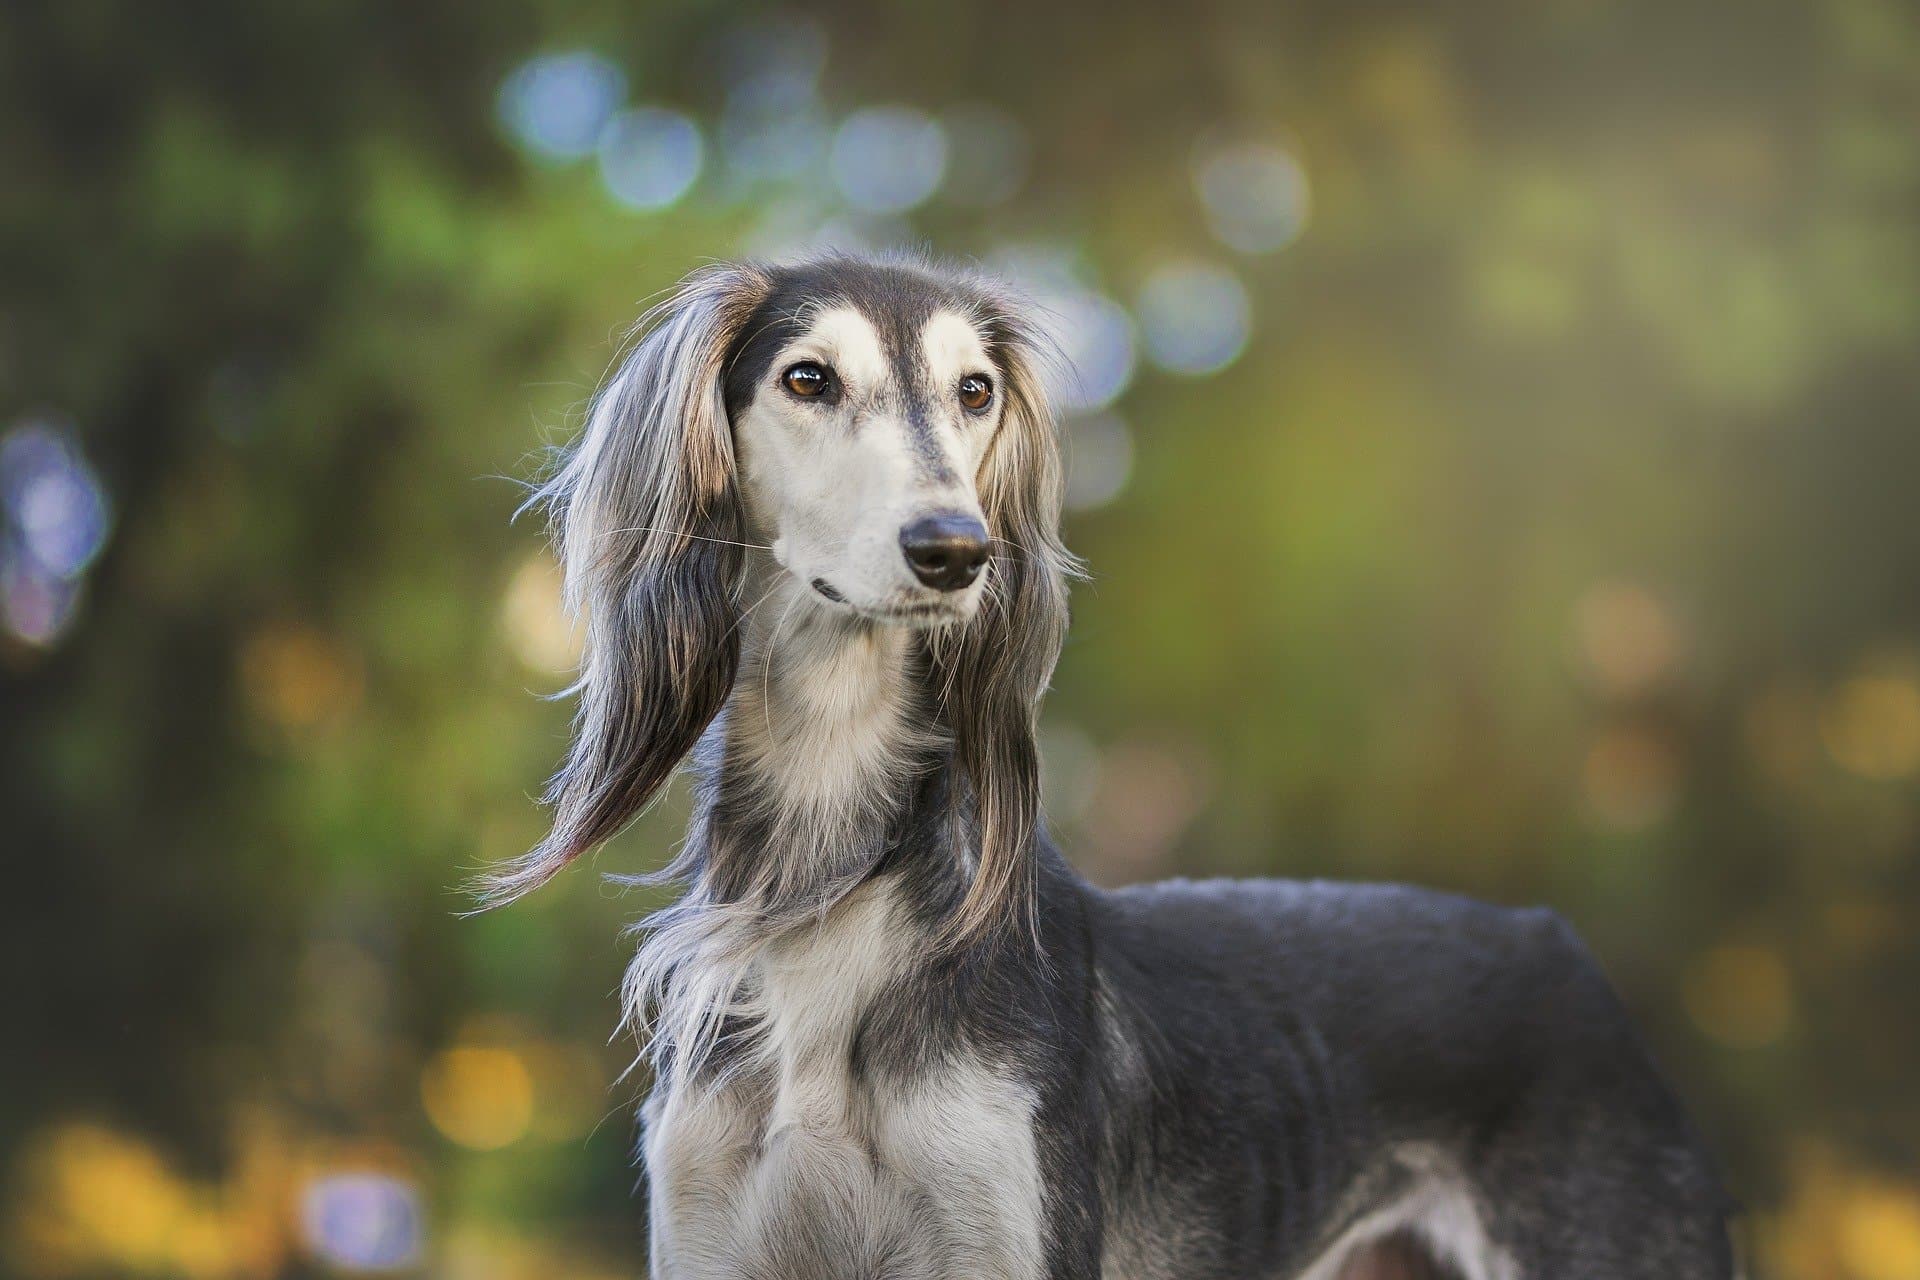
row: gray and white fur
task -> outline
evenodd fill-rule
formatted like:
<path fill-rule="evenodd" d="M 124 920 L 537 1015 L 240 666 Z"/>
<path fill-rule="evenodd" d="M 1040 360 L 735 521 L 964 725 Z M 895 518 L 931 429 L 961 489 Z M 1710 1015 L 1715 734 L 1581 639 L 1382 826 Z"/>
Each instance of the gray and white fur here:
<path fill-rule="evenodd" d="M 1074 560 L 1060 543 L 1058 453 L 1040 376 L 1046 345 L 1019 300 L 993 281 L 915 260 L 824 257 L 790 266 L 722 265 L 698 272 L 650 314 L 540 498 L 551 512 L 571 602 L 588 620 L 575 741 L 551 788 L 552 834 L 491 882 L 496 901 L 531 890 L 634 818 L 690 755 L 696 807 L 684 848 L 663 875 L 686 885 L 681 901 L 645 921 L 624 996 L 654 1071 L 642 1139 L 656 1280 L 1093 1280 L 1375 1276 L 1724 1278 L 1732 1275 L 1724 1199 L 1709 1159 L 1590 955 L 1551 912 L 1502 909 L 1414 888 L 1290 882 L 1177 882 L 1104 892 L 1074 874 L 1041 823 L 1034 718 L 1063 639 Z"/>

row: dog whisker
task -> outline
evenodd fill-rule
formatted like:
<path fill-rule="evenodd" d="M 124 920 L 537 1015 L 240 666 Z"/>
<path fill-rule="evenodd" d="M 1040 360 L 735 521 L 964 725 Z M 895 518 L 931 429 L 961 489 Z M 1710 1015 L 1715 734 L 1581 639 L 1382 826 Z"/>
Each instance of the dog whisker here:
<path fill-rule="evenodd" d="M 695 534 L 688 531 L 654 526 L 630 526 L 602 531 L 595 535 L 596 539 L 632 533 L 653 533 L 699 541 L 759 550 L 772 551 L 772 546 L 765 544 L 730 540 Z"/>
<path fill-rule="evenodd" d="M 777 645 L 788 619 L 804 597 L 796 595 L 779 618 L 769 636 L 765 655 L 762 660 L 762 682 L 761 697 L 767 740 L 770 744 L 775 740 L 771 719 L 771 705 L 770 686 Z"/>

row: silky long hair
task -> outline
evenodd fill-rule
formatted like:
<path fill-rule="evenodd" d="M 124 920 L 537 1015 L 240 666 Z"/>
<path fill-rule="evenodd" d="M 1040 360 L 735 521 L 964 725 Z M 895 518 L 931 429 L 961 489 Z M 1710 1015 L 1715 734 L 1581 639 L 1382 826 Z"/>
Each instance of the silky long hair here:
<path fill-rule="evenodd" d="M 1029 851 L 1039 826 L 1040 800 L 1037 707 L 1053 672 L 1068 624 L 1067 586 L 1080 566 L 1059 538 L 1062 475 L 1054 422 L 1040 371 L 1053 351 L 1026 312 L 1004 296 L 996 296 L 986 318 L 991 353 L 1000 367 L 1005 398 L 1002 421 L 977 478 L 978 493 L 994 547 L 989 588 L 975 615 L 950 644 L 937 636 L 929 646 L 931 674 L 943 719 L 954 731 L 956 761 L 974 795 L 977 865 L 970 887 L 942 935 L 957 944 L 989 932 L 999 923 L 1032 923 L 1038 862 Z"/>
<path fill-rule="evenodd" d="M 547 510 L 570 605 L 587 620 L 572 747 L 545 794 L 553 815 L 551 832 L 535 849 L 495 870 L 482 889 L 489 904 L 531 891 L 632 820 L 654 798 L 726 703 L 739 667 L 745 525 L 722 386 L 749 319 L 774 288 L 783 268 L 726 264 L 697 271 L 640 321 L 635 346 L 595 398 L 585 428 L 532 500 Z M 1006 407 L 975 482 L 995 548 L 986 594 L 972 619 L 927 641 L 929 691 L 972 804 L 954 827 L 974 874 L 941 937 L 956 946 L 1031 914 L 1040 798 L 1034 718 L 1065 634 L 1067 581 L 1078 568 L 1058 537 L 1062 479 L 1053 422 L 1039 375 L 1051 348 L 1023 307 L 1005 291 L 974 276 L 901 263 L 944 297 L 960 299 L 985 331 L 1002 380 Z M 698 867 L 699 850 L 688 849 L 675 868 Z"/>

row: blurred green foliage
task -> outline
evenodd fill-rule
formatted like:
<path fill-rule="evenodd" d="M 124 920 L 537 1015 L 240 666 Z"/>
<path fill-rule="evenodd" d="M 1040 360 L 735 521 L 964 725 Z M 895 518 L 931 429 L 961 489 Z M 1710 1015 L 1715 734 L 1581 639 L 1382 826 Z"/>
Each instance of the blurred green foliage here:
<path fill-rule="evenodd" d="M 99 559 L 47 588 L 79 595 L 36 630 L 25 497 L 0 572 L 0 813 L 8 854 L 0 1124 L 7 1266 L 31 1275 L 306 1275 L 381 1255 L 444 1276 L 638 1274 L 645 1260 L 631 1188 L 628 1045 L 608 1044 L 625 924 L 648 904 L 604 889 L 588 867 L 511 911 L 463 920 L 465 874 L 538 838 L 537 788 L 562 746 L 568 641 L 537 528 L 510 522 L 541 441 L 564 438 L 622 331 L 650 296 L 701 260 L 824 237 L 931 245 L 1135 306 L 1134 374 L 1114 407 L 1067 421 L 1085 489 L 1068 536 L 1092 566 L 1046 721 L 1050 808 L 1068 851 L 1100 880 L 1211 873 L 1395 877 L 1562 909 L 1589 937 L 1728 1162 L 1765 1275 L 1896 1280 L 1920 1274 L 1920 518 L 1920 16 L 1900 0 L 1215 4 L 825 6 L 803 13 L 696 4 L 28 1 L 0 16 L 0 434 L 65 443 L 112 511 Z M 509 89 L 531 58 L 570 50 L 620 74 L 619 97 L 683 113 L 704 136 L 698 181 L 643 212 L 612 198 L 605 163 L 531 150 Z M 800 76 L 794 120 L 902 103 L 949 125 L 946 185 L 904 213 L 865 213 L 828 138 L 736 129 L 767 66 Z M 1245 292 L 1246 348 L 1209 376 L 1156 369 L 1150 281 L 1195 260 Z M 1195 171 L 1229 144 L 1288 159 L 1304 177 L 1304 230 L 1284 245 L 1229 248 Z M 602 870 L 657 866 L 682 814 L 671 801 L 599 858 Z M 969 157 L 960 122 L 982 103 L 1011 146 Z M 742 166 L 757 139 L 790 174 Z"/>

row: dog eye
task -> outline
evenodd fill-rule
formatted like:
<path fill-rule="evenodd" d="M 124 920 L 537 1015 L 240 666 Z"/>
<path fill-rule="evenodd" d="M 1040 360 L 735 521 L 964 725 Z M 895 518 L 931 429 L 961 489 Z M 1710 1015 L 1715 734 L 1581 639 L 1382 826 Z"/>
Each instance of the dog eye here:
<path fill-rule="evenodd" d="M 819 397 L 828 390 L 832 382 L 831 372 L 825 366 L 812 362 L 801 362 L 787 369 L 782 376 L 782 383 L 789 392 L 803 398 Z"/>
<path fill-rule="evenodd" d="M 993 394 L 993 385 L 989 379 L 981 375 L 969 375 L 961 380 L 958 393 L 962 404 L 970 410 L 982 410 L 991 402 Z"/>

